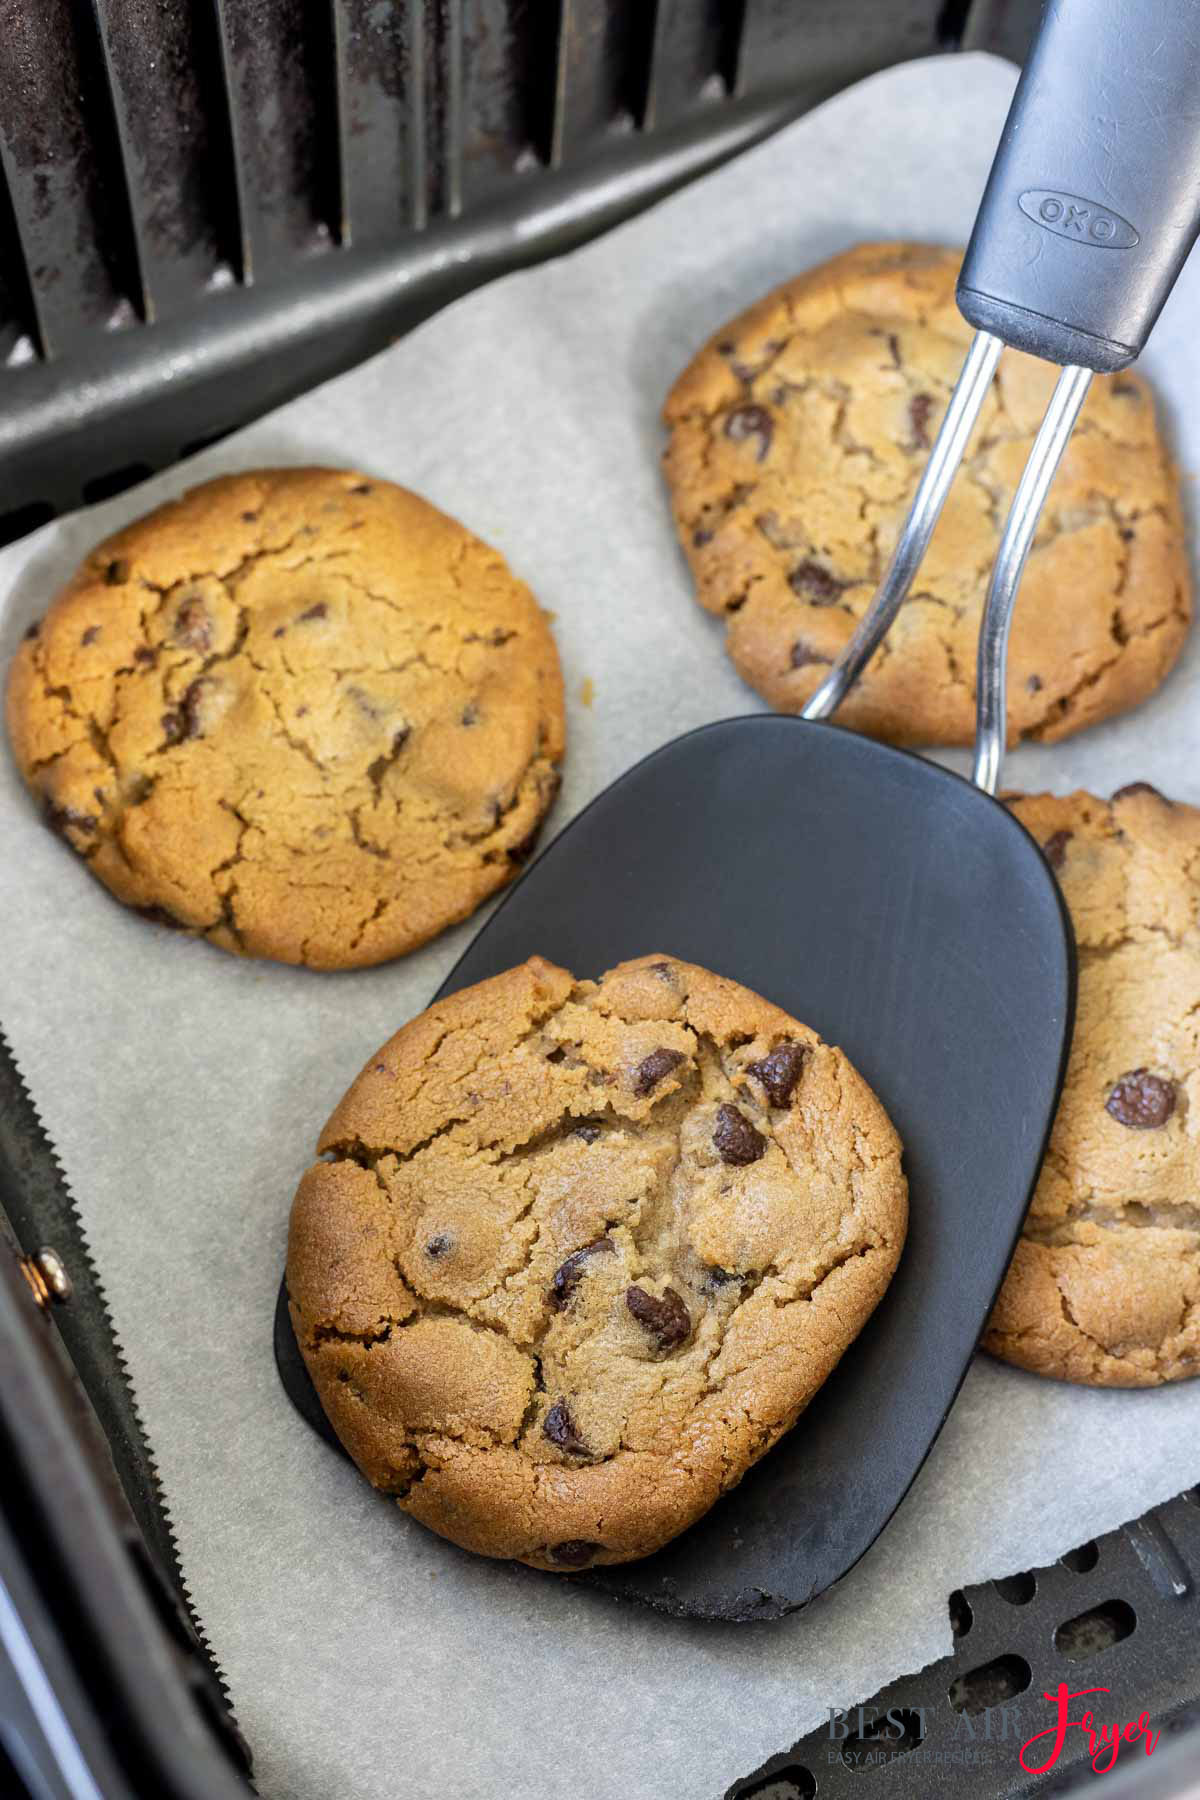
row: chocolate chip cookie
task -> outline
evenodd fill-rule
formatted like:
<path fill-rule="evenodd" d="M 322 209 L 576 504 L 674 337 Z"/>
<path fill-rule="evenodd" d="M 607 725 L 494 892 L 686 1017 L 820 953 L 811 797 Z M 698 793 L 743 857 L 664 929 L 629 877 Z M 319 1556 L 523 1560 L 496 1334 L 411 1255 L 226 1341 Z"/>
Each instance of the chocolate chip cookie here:
<path fill-rule="evenodd" d="M 370 1059 L 326 1126 L 292 1207 L 286 1278 L 297 1339 L 331 1422 L 365 1476 L 422 1523 L 469 1549 L 558 1571 L 645 1556 L 693 1522 L 789 1429 L 877 1304 L 898 1261 L 908 1206 L 898 1139 L 878 1100 L 838 1050 L 746 988 L 659 954 L 623 964 L 595 984 L 538 958 L 432 1005 Z"/>
<path fill-rule="evenodd" d="M 9 684 L 9 728 L 17 759 L 48 820 L 120 900 L 155 919 L 202 934 L 225 949 L 326 969 L 377 963 L 411 949 L 470 912 L 516 873 L 557 790 L 564 739 L 562 681 L 547 618 L 498 553 L 413 493 L 371 476 L 323 468 L 251 472 L 208 482 L 94 549 L 20 649 Z"/>
<path fill-rule="evenodd" d="M 1043 846 L 1071 911 L 1079 953 L 1078 1009 L 1068 1072 L 1048 1151 L 1023 1234 L 983 1342 L 989 1350 L 1021 1367 L 1082 1383 L 1106 1386 L 1149 1386 L 1196 1374 L 1200 1366 L 1200 1154 L 1193 1111 L 1200 1103 L 1200 810 L 1170 802 L 1144 783 L 1123 788 L 1107 803 L 1082 793 L 1009 799 L 1014 813 Z"/>
<path fill-rule="evenodd" d="M 798 713 L 818 686 L 869 604 L 907 510 L 972 334 L 953 302 L 960 252 L 905 243 L 857 247 L 776 290 L 716 335 L 677 381 L 666 403 L 666 471 L 677 527 L 703 607 L 725 618 L 727 649 L 740 673 L 779 711 Z M 1178 655 L 1189 623 L 1191 597 L 1176 476 L 1160 437 L 1150 391 L 1140 376 L 1097 377 L 1049 497 L 1024 578 L 1009 649 L 1009 736 L 1056 740 L 1141 701 L 1161 683 Z M 1045 362 L 1008 350 L 910 597 L 871 666 L 839 711 L 839 721 L 896 743 L 954 745 L 973 740 L 976 643 L 988 576 L 1007 509 L 1057 372 Z"/>

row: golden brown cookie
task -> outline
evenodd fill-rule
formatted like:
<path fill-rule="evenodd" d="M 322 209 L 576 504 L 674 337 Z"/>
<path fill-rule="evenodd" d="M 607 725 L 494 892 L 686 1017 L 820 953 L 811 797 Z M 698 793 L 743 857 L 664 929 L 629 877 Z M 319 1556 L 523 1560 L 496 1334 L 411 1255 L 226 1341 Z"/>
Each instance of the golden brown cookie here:
<path fill-rule="evenodd" d="M 8 724 L 19 767 L 53 824 L 118 898 L 154 918 L 186 928 L 229 950 L 327 969 L 373 964 L 408 951 L 466 915 L 514 876 L 556 792 L 564 741 L 562 680 L 546 616 L 496 552 L 412 492 L 349 470 L 293 469 L 245 473 L 208 482 L 96 547 L 20 649 L 9 683 Z"/>
<path fill-rule="evenodd" d="M 594 984 L 538 958 L 432 1005 L 369 1060 L 320 1136 L 321 1161 L 303 1176 L 291 1213 L 287 1279 L 296 1336 L 332 1424 L 365 1476 L 421 1522 L 469 1549 L 554 1570 L 645 1556 L 693 1522 L 789 1429 L 879 1301 L 899 1258 L 908 1215 L 899 1141 L 879 1102 L 840 1052 L 754 993 L 691 965 L 656 955 L 623 964 Z"/>
<path fill-rule="evenodd" d="M 1027 1369 L 1097 1386 L 1148 1386 L 1196 1374 L 1200 1361 L 1200 809 L 1174 804 L 1140 782 L 1119 791 L 1108 804 L 1085 794 L 1009 798 L 1013 812 L 1039 841 L 1057 874 L 1074 924 L 1080 962 L 1077 1015 L 1067 1075 L 1045 1162 L 1018 1248 L 984 1339 L 986 1349 Z"/>
<path fill-rule="evenodd" d="M 868 605 L 905 515 L 972 334 L 953 302 L 960 252 L 905 243 L 857 247 L 778 289 L 718 333 L 677 380 L 664 409 L 670 437 L 664 461 L 677 527 L 703 606 L 726 619 L 727 648 L 739 672 L 779 711 L 798 713 L 819 684 Z M 1010 735 L 1053 741 L 1140 702 L 1160 684 L 1179 654 L 1190 616 L 1191 598 L 1176 477 L 1159 434 L 1150 390 L 1137 374 L 1096 378 L 1049 498 L 1027 568 L 1012 630 L 1008 692 Z M 1045 362 L 1008 350 L 910 598 L 872 664 L 840 709 L 839 721 L 897 743 L 954 745 L 973 740 L 976 647 L 983 596 L 1007 508 L 1058 371 Z"/>

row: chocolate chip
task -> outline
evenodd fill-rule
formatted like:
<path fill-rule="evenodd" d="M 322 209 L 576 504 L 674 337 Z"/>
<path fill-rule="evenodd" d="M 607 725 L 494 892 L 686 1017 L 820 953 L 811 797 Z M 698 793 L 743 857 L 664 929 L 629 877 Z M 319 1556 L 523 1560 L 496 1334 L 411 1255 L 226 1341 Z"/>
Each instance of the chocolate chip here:
<path fill-rule="evenodd" d="M 602 1135 L 602 1127 L 597 1124 L 586 1122 L 577 1126 L 571 1135 L 579 1138 L 589 1145 L 594 1142 Z"/>
<path fill-rule="evenodd" d="M 363 482 L 352 486 L 348 491 L 353 494 L 358 495 L 365 495 L 369 494 L 373 491 L 370 483 Z"/>
<path fill-rule="evenodd" d="M 1136 384 L 1130 381 L 1116 381 L 1111 386 L 1111 391 L 1115 396 L 1128 397 L 1136 395 L 1137 390 Z"/>
<path fill-rule="evenodd" d="M 169 929 L 178 930 L 187 930 L 186 925 L 158 903 L 137 908 L 139 915 L 149 921 Z"/>
<path fill-rule="evenodd" d="M 727 416 L 724 428 L 725 434 L 732 442 L 739 443 L 757 440 L 756 456 L 759 463 L 764 460 L 770 447 L 773 433 L 773 422 L 767 409 L 759 405 L 749 404 L 737 408 Z"/>
<path fill-rule="evenodd" d="M 241 515 L 242 521 L 248 523 L 254 522 L 258 519 L 259 515 L 258 511 L 254 510 L 244 510 Z"/>
<path fill-rule="evenodd" d="M 648 1095 L 665 1077 L 686 1060 L 684 1053 L 664 1047 L 659 1047 L 653 1051 L 639 1064 L 634 1076 L 633 1086 L 635 1094 L 640 1097 Z"/>
<path fill-rule="evenodd" d="M 182 710 L 186 736 L 191 737 L 201 735 L 202 727 L 201 708 L 204 692 L 211 684 L 201 678 L 192 682 L 183 695 Z"/>
<path fill-rule="evenodd" d="M 89 835 L 97 831 L 98 823 L 97 817 L 82 812 L 75 808 L 47 800 L 45 804 L 45 818 L 50 827 L 64 836 L 69 829 Z"/>
<path fill-rule="evenodd" d="M 461 725 L 465 727 L 472 727 L 478 722 L 479 712 L 477 705 L 472 700 L 464 709 L 460 718 Z"/>
<path fill-rule="evenodd" d="M 566 1540 L 550 1547 L 548 1553 L 551 1560 L 565 1567 L 578 1568 L 584 1566 L 593 1560 L 594 1556 L 605 1547 L 601 1544 L 586 1540 Z"/>
<path fill-rule="evenodd" d="M 1174 1084 L 1141 1068 L 1123 1075 L 1113 1087 L 1105 1103 L 1106 1110 L 1119 1124 L 1134 1129 L 1153 1129 L 1165 1125 L 1175 1109 L 1176 1095 Z"/>
<path fill-rule="evenodd" d="M 791 657 L 791 667 L 797 669 L 812 665 L 831 665 L 832 658 L 819 652 L 804 639 L 797 639 L 792 648 Z"/>
<path fill-rule="evenodd" d="M 148 645 L 138 645 L 133 653 L 135 663 L 145 666 L 154 664 L 157 660 L 155 650 Z"/>
<path fill-rule="evenodd" d="M 1155 787 L 1145 781 L 1139 781 L 1122 786 L 1112 794 L 1111 801 L 1116 801 L 1137 794 L 1148 794 L 1166 804 L 1171 805 Z"/>
<path fill-rule="evenodd" d="M 753 1126 L 739 1109 L 728 1103 L 723 1103 L 718 1110 L 712 1141 L 722 1160 L 729 1165 L 746 1165 L 763 1157 L 768 1142 Z"/>
<path fill-rule="evenodd" d="M 131 571 L 129 562 L 125 559 L 115 559 L 108 564 L 105 570 L 105 580 L 107 585 L 123 585 L 128 582 Z"/>
<path fill-rule="evenodd" d="M 325 618 L 328 613 L 327 602 L 318 602 L 301 614 L 300 613 L 298 622 L 307 622 Z"/>
<path fill-rule="evenodd" d="M 91 625 L 83 633 L 80 641 L 82 646 L 88 646 L 94 643 L 100 634 L 100 627 L 97 625 Z"/>
<path fill-rule="evenodd" d="M 561 1310 L 568 1304 L 586 1271 L 585 1265 L 592 1256 L 598 1254 L 615 1254 L 616 1247 L 610 1238 L 603 1237 L 568 1256 L 555 1272 L 550 1285 L 550 1301 L 556 1310 Z"/>
<path fill-rule="evenodd" d="M 909 413 L 914 443 L 919 447 L 928 448 L 930 444 L 928 429 L 929 420 L 935 404 L 933 396 L 924 392 L 914 395 L 909 404 Z"/>
<path fill-rule="evenodd" d="M 40 621 L 34 620 L 27 628 L 24 634 L 25 640 L 33 640 L 38 637 L 40 629 Z"/>
<path fill-rule="evenodd" d="M 178 708 L 162 715 L 162 727 L 167 745 L 174 745 L 186 739 L 202 735 L 202 724 L 201 709 L 204 690 L 211 684 L 203 678 L 198 678 L 186 688 Z"/>
<path fill-rule="evenodd" d="M 194 597 L 183 602 L 177 611 L 172 633 L 175 642 L 198 653 L 205 653 L 211 648 L 212 634 L 212 621 L 207 608 L 201 599 Z"/>
<path fill-rule="evenodd" d="M 711 542 L 714 535 L 712 529 L 698 528 L 693 531 L 692 538 L 692 544 L 694 548 L 701 548 Z"/>
<path fill-rule="evenodd" d="M 705 1277 L 706 1283 L 713 1288 L 718 1288 L 741 1279 L 738 1273 L 729 1271 L 719 1265 L 713 1265 L 706 1268 Z"/>
<path fill-rule="evenodd" d="M 542 830 L 543 822 L 540 818 L 523 839 L 508 848 L 507 855 L 512 862 L 519 864 L 527 861 L 534 849 Z M 554 791 L 558 792 L 557 783 Z"/>
<path fill-rule="evenodd" d="M 1063 865 L 1067 844 L 1074 835 L 1072 831 L 1064 828 L 1052 834 L 1042 845 L 1044 855 L 1051 868 L 1057 871 Z"/>
<path fill-rule="evenodd" d="M 626 1304 L 629 1311 L 640 1326 L 653 1338 L 662 1350 L 667 1351 L 678 1347 L 689 1335 L 691 1328 L 690 1315 L 682 1299 L 673 1289 L 667 1288 L 659 1298 L 634 1285 L 626 1290 Z"/>
<path fill-rule="evenodd" d="M 784 1041 L 759 1062 L 748 1065 L 748 1073 L 758 1079 L 767 1093 L 772 1105 L 782 1108 L 788 1105 L 802 1071 L 807 1052 L 805 1047 L 793 1041 Z"/>
<path fill-rule="evenodd" d="M 454 1247 L 454 1240 L 451 1234 L 444 1232 L 439 1232 L 429 1239 L 424 1246 L 425 1255 L 434 1260 L 440 1260 L 446 1257 Z"/>
<path fill-rule="evenodd" d="M 848 583 L 839 580 L 814 559 L 805 559 L 791 573 L 788 578 L 792 590 L 801 598 L 816 606 L 832 605 L 837 602 Z"/>
<path fill-rule="evenodd" d="M 571 1455 L 588 1455 L 588 1447 L 579 1434 L 565 1400 L 560 1399 L 551 1406 L 546 1415 L 543 1425 L 543 1435 L 558 1448 Z"/>
<path fill-rule="evenodd" d="M 1028 677 L 1026 684 L 1027 691 L 1031 693 L 1036 693 L 1041 691 L 1043 686 L 1042 679 L 1037 674 L 1033 674 Z"/>

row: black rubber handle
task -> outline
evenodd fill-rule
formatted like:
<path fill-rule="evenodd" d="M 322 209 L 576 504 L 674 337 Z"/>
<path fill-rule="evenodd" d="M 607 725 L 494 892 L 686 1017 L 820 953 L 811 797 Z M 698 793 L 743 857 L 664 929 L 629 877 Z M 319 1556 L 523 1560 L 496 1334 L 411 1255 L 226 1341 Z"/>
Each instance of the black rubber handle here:
<path fill-rule="evenodd" d="M 957 301 L 969 323 L 1054 362 L 1111 371 L 1124 367 L 1140 353 L 1200 229 L 1200 0 L 1047 0 L 1039 33 L 1014 97 L 960 276 Z"/>

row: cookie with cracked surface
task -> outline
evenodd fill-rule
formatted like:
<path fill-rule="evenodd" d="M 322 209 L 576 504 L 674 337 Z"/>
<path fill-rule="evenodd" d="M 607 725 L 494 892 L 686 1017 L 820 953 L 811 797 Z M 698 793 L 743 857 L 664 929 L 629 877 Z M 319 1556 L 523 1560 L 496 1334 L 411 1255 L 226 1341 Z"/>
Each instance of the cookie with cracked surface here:
<path fill-rule="evenodd" d="M 972 333 L 953 303 L 960 252 L 909 244 L 861 245 L 776 290 L 717 334 L 680 377 L 667 400 L 665 469 L 678 530 L 702 606 L 726 619 L 726 647 L 739 671 L 778 711 L 798 712 L 819 685 L 868 605 L 915 490 Z M 1177 479 L 1160 436 L 1150 391 L 1140 375 L 1096 378 L 1047 503 L 1025 574 L 1009 649 L 1009 735 L 1053 741 L 1140 702 L 1164 680 L 1184 642 L 1192 605 Z M 1042 361 L 1007 351 L 911 595 L 873 663 L 839 710 L 839 721 L 891 742 L 965 745 L 973 740 L 976 645 L 983 598 L 1003 519 L 1058 371 Z"/>
<path fill-rule="evenodd" d="M 901 1252 L 908 1207 L 898 1139 L 879 1102 L 840 1052 L 751 991 L 661 954 L 630 961 L 591 983 L 539 958 L 433 1004 L 371 1058 L 327 1124 L 292 1207 L 286 1278 L 297 1339 L 333 1427 L 365 1476 L 426 1526 L 476 1552 L 561 1570 L 647 1555 L 693 1522 L 790 1428 L 881 1298 Z"/>
<path fill-rule="evenodd" d="M 1024 1368 L 1090 1385 L 1140 1388 L 1193 1375 L 1200 1371 L 1200 877 L 1200 809 L 1170 802 L 1140 782 L 1121 790 L 1108 803 L 1085 794 L 1008 798 L 1013 812 L 1039 841 L 1054 868 L 1074 923 L 1079 962 L 1077 1017 L 1066 1079 L 1045 1162 L 1018 1247 L 983 1341 L 987 1350 Z"/>
<path fill-rule="evenodd" d="M 468 914 L 516 873 L 556 792 L 564 741 L 562 681 L 547 618 L 497 552 L 413 493 L 359 472 L 300 468 L 231 475 L 200 486 L 96 547 L 19 649 L 8 688 L 9 730 L 19 766 L 50 821 L 121 901 L 233 951 L 326 969 L 374 964 L 408 951 Z"/>

